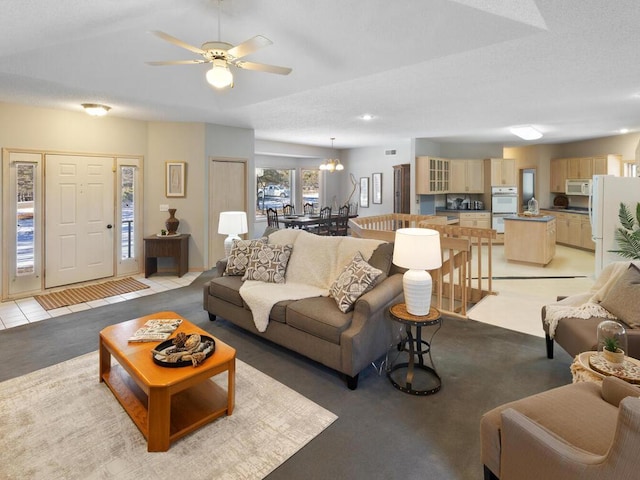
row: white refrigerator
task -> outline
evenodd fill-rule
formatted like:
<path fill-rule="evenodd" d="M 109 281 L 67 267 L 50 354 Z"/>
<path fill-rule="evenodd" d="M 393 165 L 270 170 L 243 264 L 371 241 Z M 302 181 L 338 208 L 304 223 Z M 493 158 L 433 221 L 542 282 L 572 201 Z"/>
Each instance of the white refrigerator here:
<path fill-rule="evenodd" d="M 612 262 L 626 260 L 626 259 L 608 251 L 619 249 L 615 237 L 615 231 L 620 225 L 618 215 L 620 203 L 625 203 L 635 215 L 636 205 L 640 200 L 640 178 L 634 177 L 618 177 L 607 175 L 593 175 L 591 194 L 589 198 L 589 212 L 592 231 L 592 237 L 595 243 L 595 273 L 596 279 L 604 267 Z"/>

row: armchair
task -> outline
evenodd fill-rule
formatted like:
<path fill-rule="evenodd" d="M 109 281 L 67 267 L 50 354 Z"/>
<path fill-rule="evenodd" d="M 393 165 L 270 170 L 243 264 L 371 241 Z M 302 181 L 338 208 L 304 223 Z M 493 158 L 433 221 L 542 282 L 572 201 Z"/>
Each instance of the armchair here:
<path fill-rule="evenodd" d="M 586 382 L 567 385 L 500 406 L 486 413 L 481 420 L 481 454 L 486 480 L 496 479 L 507 480 L 561 479 L 565 480 L 634 478 L 640 470 L 640 458 L 637 453 L 640 442 L 640 389 L 615 377 L 606 377 L 601 386 L 595 383 Z"/>

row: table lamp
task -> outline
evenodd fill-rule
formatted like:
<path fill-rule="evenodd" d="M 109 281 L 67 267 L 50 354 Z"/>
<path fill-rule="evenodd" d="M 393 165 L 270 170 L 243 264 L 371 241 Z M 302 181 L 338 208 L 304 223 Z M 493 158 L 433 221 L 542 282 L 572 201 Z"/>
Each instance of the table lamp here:
<path fill-rule="evenodd" d="M 224 242 L 225 256 L 229 257 L 234 239 L 240 239 L 239 234 L 243 234 L 248 232 L 247 219 L 246 213 L 243 211 L 229 211 L 225 212 L 221 212 L 219 218 L 218 233 L 228 235 Z"/>
<path fill-rule="evenodd" d="M 440 236 L 438 231 L 424 228 L 405 228 L 396 230 L 393 259 L 393 263 L 399 267 L 408 269 L 403 275 L 403 289 L 406 307 L 409 314 L 423 316 L 429 314 L 432 292 L 432 276 L 425 270 L 433 270 L 442 266 L 442 257 L 440 245 Z"/>

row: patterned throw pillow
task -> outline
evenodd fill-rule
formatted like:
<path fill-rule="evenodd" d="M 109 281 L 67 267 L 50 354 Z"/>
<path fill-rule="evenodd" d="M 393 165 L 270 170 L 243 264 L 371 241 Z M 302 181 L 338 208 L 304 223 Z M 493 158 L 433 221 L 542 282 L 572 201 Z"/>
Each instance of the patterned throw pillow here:
<path fill-rule="evenodd" d="M 234 276 L 244 275 L 250 260 L 253 249 L 258 245 L 265 244 L 267 243 L 267 237 L 263 237 L 259 239 L 249 240 L 244 240 L 234 239 L 225 271 L 225 275 Z"/>
<path fill-rule="evenodd" d="M 287 265 L 293 249 L 293 245 L 260 244 L 254 248 L 248 265 L 242 280 L 254 280 L 272 283 L 285 283 L 285 276 Z"/>
<path fill-rule="evenodd" d="M 371 266 L 363 257 L 360 252 L 357 252 L 350 263 L 338 277 L 330 288 L 330 294 L 335 300 L 339 309 L 344 313 L 350 310 L 358 298 L 369 290 L 374 284 L 377 277 L 384 272 Z"/>

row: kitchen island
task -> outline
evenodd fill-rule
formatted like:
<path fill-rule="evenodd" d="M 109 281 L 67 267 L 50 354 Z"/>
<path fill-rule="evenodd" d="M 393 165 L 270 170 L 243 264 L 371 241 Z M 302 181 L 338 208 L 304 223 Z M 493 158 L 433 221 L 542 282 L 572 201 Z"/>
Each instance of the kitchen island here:
<path fill-rule="evenodd" d="M 505 257 L 509 261 L 515 261 L 531 263 L 545 266 L 552 260 L 555 254 L 556 236 L 556 221 L 554 216 L 548 215 L 528 216 L 520 214 L 505 217 L 504 248 Z"/>

